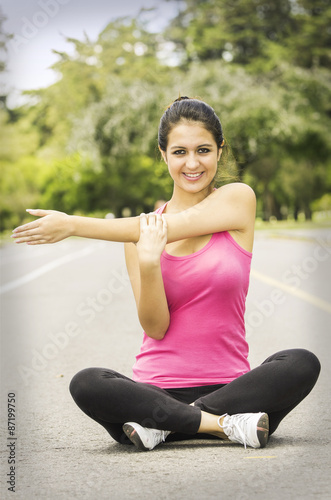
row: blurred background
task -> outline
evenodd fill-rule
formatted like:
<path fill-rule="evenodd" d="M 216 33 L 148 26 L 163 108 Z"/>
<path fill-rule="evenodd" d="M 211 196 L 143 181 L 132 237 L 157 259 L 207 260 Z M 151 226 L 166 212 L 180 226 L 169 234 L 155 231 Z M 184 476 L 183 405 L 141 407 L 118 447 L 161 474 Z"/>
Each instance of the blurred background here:
<path fill-rule="evenodd" d="M 157 148 L 157 131 L 159 120 L 167 105 L 180 95 L 198 96 L 212 105 L 221 119 L 227 141 L 228 162 L 223 170 L 254 187 L 258 200 L 258 221 L 293 223 L 308 221 L 324 225 L 331 222 L 331 143 L 329 138 L 331 118 L 331 0 L 140 0 L 104 1 L 69 0 L 1 1 L 0 21 L 1 75 L 0 99 L 1 143 L 0 161 L 1 211 L 0 232 L 5 233 L 26 220 L 26 208 L 56 209 L 69 213 L 105 217 L 109 212 L 119 217 L 152 210 L 156 201 L 171 197 L 172 183 Z"/>

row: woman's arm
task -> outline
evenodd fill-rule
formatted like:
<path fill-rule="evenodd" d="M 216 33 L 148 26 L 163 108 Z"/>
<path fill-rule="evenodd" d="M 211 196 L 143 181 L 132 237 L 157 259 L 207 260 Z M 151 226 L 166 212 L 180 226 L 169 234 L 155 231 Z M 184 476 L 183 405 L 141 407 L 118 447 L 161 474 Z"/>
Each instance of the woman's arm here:
<path fill-rule="evenodd" d="M 254 227 L 255 213 L 255 196 L 253 190 L 245 184 L 239 183 L 224 185 L 198 204 L 180 213 L 165 215 L 168 228 L 167 242 L 171 242 L 183 239 L 217 232 L 233 230 L 244 232 L 250 230 Z M 13 236 L 19 244 L 25 242 L 32 245 L 56 242 L 70 236 L 78 236 L 120 242 L 132 242 L 136 243 L 139 239 L 139 217 L 116 219 L 99 219 L 66 215 L 62 212 L 39 210 L 27 210 L 33 215 L 41 217 L 32 222 L 14 229 Z"/>
<path fill-rule="evenodd" d="M 61 212 L 50 210 L 36 210 L 28 209 L 29 213 L 40 218 L 32 222 L 20 226 L 13 231 L 12 237 L 15 238 L 17 243 L 26 243 L 33 245 L 51 243 L 55 243 L 71 236 L 78 236 L 87 238 L 98 239 L 117 242 L 137 242 L 139 238 L 139 218 L 111 219 L 103 219 L 87 217 L 71 216 Z"/>
<path fill-rule="evenodd" d="M 131 243 L 125 244 L 125 254 L 128 271 L 137 306 L 138 315 L 140 323 L 146 334 L 152 338 L 159 340 L 163 338 L 169 326 L 170 316 L 166 297 L 164 287 L 160 263 L 160 258 L 165 246 L 167 239 L 167 226 L 164 218 L 159 215 L 142 215 L 140 219 L 140 237 L 136 246 Z"/>

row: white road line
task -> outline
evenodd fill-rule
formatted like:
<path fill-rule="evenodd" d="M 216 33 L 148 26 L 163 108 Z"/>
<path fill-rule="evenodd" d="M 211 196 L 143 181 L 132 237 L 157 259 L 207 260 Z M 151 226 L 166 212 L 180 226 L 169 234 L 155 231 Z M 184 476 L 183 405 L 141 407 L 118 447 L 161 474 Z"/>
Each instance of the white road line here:
<path fill-rule="evenodd" d="M 4 285 L 0 289 L 0 294 L 4 294 L 30 282 L 31 281 L 61 266 L 74 260 L 85 256 L 90 254 L 95 250 L 95 246 L 90 245 L 84 249 L 71 253 L 52 261 L 25 275 Z"/>
<path fill-rule="evenodd" d="M 256 279 L 274 287 L 281 289 L 325 311 L 331 314 L 331 304 L 328 302 L 313 295 L 303 291 L 296 287 L 292 287 L 283 283 L 282 282 L 263 274 L 253 269 L 251 271 L 251 276 Z"/>

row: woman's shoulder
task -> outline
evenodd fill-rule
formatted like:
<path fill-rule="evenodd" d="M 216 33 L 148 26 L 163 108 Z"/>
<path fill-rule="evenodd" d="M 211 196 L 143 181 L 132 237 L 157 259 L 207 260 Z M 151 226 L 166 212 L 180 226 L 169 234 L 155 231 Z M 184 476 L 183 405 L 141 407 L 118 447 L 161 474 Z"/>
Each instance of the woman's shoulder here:
<path fill-rule="evenodd" d="M 241 198 L 244 197 L 248 199 L 255 200 L 256 200 L 256 198 L 254 190 L 248 185 L 244 183 L 240 182 L 234 182 L 232 183 L 226 184 L 216 189 L 217 192 L 223 196 L 235 197 L 240 196 Z"/>
<path fill-rule="evenodd" d="M 213 195 L 218 198 L 220 203 L 223 205 L 225 204 L 234 208 L 240 206 L 247 210 L 251 210 L 255 211 L 256 207 L 256 197 L 254 192 L 252 188 L 248 185 L 244 183 L 238 182 L 227 184 L 220 187 L 214 191 Z"/>
<path fill-rule="evenodd" d="M 227 212 L 231 212 L 236 214 L 236 217 L 234 221 L 233 228 L 228 229 L 229 233 L 238 245 L 248 252 L 252 252 L 254 235 L 254 229 L 256 209 L 256 198 L 253 189 L 245 183 L 237 182 L 222 186 L 217 191 L 216 196 L 219 196 L 220 206 L 223 214 L 225 206 Z"/>

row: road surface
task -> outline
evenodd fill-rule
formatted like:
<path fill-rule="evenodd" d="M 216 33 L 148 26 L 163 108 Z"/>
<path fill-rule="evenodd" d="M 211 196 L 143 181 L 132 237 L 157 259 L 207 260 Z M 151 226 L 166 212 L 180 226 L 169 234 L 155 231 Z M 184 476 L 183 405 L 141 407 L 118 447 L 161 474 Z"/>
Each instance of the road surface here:
<path fill-rule="evenodd" d="M 71 239 L 54 245 L 34 247 L 6 244 L 0 249 L 1 261 L 1 498 L 56 500 L 87 499 L 137 500 L 198 499 L 330 499 L 330 385 L 331 253 L 330 229 L 303 231 L 258 231 L 255 244 L 250 289 L 247 300 L 246 321 L 252 367 L 258 365 L 269 355 L 281 349 L 303 347 L 313 351 L 321 361 L 322 373 L 314 390 L 283 422 L 264 450 L 245 449 L 238 445 L 212 441 L 166 443 L 147 453 L 115 443 L 102 428 L 85 416 L 74 404 L 68 391 L 68 385 L 73 375 L 82 368 L 92 366 L 110 367 L 129 376 L 142 338 L 124 262 L 123 248 L 121 244 L 79 239 Z M 15 409 L 15 420 L 11 420 L 11 436 L 8 427 L 8 393 Z"/>

